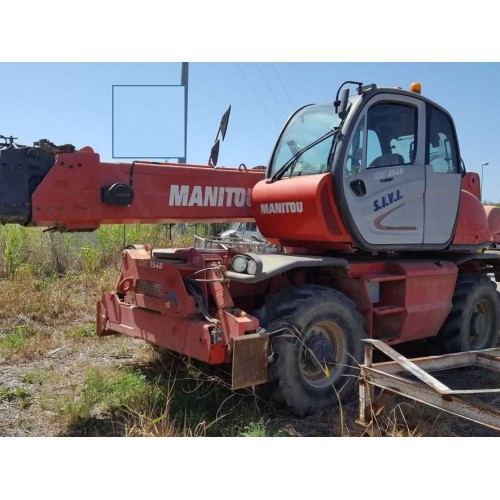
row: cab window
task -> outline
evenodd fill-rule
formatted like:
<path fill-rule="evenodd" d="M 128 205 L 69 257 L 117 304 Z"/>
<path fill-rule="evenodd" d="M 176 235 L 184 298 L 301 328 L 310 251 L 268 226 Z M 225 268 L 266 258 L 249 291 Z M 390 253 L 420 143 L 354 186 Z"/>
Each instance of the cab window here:
<path fill-rule="evenodd" d="M 346 161 L 344 167 L 345 177 L 349 177 L 358 173 L 360 169 L 362 162 L 363 158 L 364 136 L 364 126 L 365 120 L 363 116 L 352 138 L 349 150 Z"/>
<path fill-rule="evenodd" d="M 374 130 L 368 130 L 367 137 L 367 157 L 366 161 L 367 165 L 371 165 L 375 159 L 382 155 L 382 151 L 380 141 L 378 136 Z"/>
<path fill-rule="evenodd" d="M 432 166 L 435 173 L 455 173 L 459 171 L 458 155 L 456 142 L 452 124 L 450 118 L 443 112 L 428 105 L 427 111 L 428 117 L 428 127 L 426 157 L 426 163 Z"/>
<path fill-rule="evenodd" d="M 380 103 L 373 106 L 368 110 L 367 119 L 367 168 L 387 166 L 412 164 L 415 158 L 417 129 L 417 108 L 413 105 L 398 103 Z"/>

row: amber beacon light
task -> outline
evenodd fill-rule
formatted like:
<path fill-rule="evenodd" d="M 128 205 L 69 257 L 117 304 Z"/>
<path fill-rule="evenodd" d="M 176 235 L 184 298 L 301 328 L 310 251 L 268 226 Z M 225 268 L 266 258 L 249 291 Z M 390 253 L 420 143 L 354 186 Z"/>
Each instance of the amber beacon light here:
<path fill-rule="evenodd" d="M 410 85 L 409 90 L 410 91 L 419 94 L 421 94 L 422 86 L 420 82 L 414 82 Z"/>

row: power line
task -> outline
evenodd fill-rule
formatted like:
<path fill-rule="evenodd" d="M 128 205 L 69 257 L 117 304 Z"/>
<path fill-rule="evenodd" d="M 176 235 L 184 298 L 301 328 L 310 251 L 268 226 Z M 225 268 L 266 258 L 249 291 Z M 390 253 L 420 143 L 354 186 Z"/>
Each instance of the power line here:
<path fill-rule="evenodd" d="M 248 78 L 247 77 L 238 63 L 235 63 L 241 73 L 253 92 L 266 110 L 274 122 L 279 128 L 281 126 L 280 125 L 275 118 L 260 96 L 255 89 Z"/>
<path fill-rule="evenodd" d="M 273 96 L 278 105 L 281 109 L 284 114 L 287 115 L 287 111 L 284 109 L 266 78 L 258 66 L 257 63 L 254 63 L 255 66 L 260 75 L 264 81 L 265 84 L 270 92 Z"/>
<path fill-rule="evenodd" d="M 273 70 L 285 93 L 287 96 L 293 108 L 294 107 L 295 109 L 296 105 L 295 103 L 294 103 L 292 98 L 291 98 L 289 93 L 284 83 L 281 79 L 274 65 L 274 63 L 270 63 Z"/>

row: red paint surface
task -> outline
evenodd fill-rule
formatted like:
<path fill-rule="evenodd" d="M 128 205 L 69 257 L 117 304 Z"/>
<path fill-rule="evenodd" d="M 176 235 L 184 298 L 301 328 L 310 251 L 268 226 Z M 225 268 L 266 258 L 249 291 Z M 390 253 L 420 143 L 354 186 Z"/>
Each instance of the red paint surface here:
<path fill-rule="evenodd" d="M 133 203 L 128 207 L 115 206 L 101 202 L 101 188 L 119 182 L 129 185 L 131 180 L 131 163 L 101 163 L 98 154 L 86 150 L 73 153 L 59 154 L 55 163 L 32 196 L 33 212 L 32 225 L 49 226 L 59 226 L 69 229 L 96 229 L 100 224 L 119 223 L 168 223 L 198 221 L 210 222 L 236 220 L 253 220 L 251 208 L 246 204 L 241 207 L 236 206 L 233 194 L 231 206 L 200 206 L 196 203 L 192 206 L 169 206 L 171 184 L 195 186 L 235 188 L 249 190 L 265 175 L 262 171 L 230 168 L 216 168 L 208 166 L 170 164 L 157 164 L 137 162 L 134 166 L 132 176 L 134 195 Z"/>
<path fill-rule="evenodd" d="M 479 199 L 468 191 L 462 190 L 461 192 L 457 226 L 453 240 L 451 245 L 482 245 L 489 241 L 490 237 L 490 232 L 488 220 L 485 210 Z"/>
<path fill-rule="evenodd" d="M 488 222 L 489 230 L 491 237 L 492 241 L 496 242 L 500 241 L 500 207 L 494 206 L 484 206 Z"/>
<path fill-rule="evenodd" d="M 461 188 L 462 189 L 470 193 L 480 200 L 481 198 L 481 194 L 480 179 L 478 174 L 474 172 L 467 172 L 462 179 Z"/>
<path fill-rule="evenodd" d="M 388 261 L 380 260 L 371 262 L 351 262 L 347 276 L 335 278 L 332 286 L 337 287 L 354 301 L 365 320 L 365 334 L 379 338 L 390 339 L 395 343 L 410 341 L 436 335 L 451 310 L 452 300 L 458 269 L 452 262 L 424 260 L 412 261 Z M 368 289 L 370 281 L 379 287 L 379 300 L 372 303 Z"/>
<path fill-rule="evenodd" d="M 104 293 L 97 306 L 97 322 L 99 335 L 118 333 L 145 340 L 152 343 L 211 364 L 218 364 L 230 361 L 231 347 L 231 339 L 257 330 L 259 324 L 256 318 L 242 311 L 233 308 L 232 300 L 225 283 L 199 281 L 199 294 L 212 297 L 212 303 L 217 305 L 213 310 L 205 300 L 205 306 L 213 318 L 218 319 L 221 331 L 214 344 L 210 335 L 217 326 L 203 315 L 192 295 L 188 291 L 184 282 L 195 277 L 210 280 L 220 278 L 221 274 L 216 267 L 220 265 L 227 265 L 227 256 L 225 252 L 218 253 L 198 251 L 194 249 L 178 250 L 171 258 L 181 262 L 174 263 L 165 258 L 152 258 L 150 249 L 127 249 L 123 251 L 122 267 L 116 292 Z M 145 290 L 143 284 L 147 283 L 149 293 L 140 293 Z M 193 274 L 201 270 L 206 270 L 201 273 Z"/>
<path fill-rule="evenodd" d="M 342 221 L 338 207 L 334 198 L 332 185 L 333 177 L 329 174 L 302 176 L 271 183 L 262 180 L 255 186 L 252 192 L 252 205 L 255 219 L 263 235 L 267 238 L 273 238 L 279 240 L 283 245 L 298 246 L 326 246 L 333 248 L 346 249 L 352 241 L 352 239 Z M 263 213 L 263 205 L 278 204 L 285 203 L 302 203 L 302 212 L 290 213 Z"/>

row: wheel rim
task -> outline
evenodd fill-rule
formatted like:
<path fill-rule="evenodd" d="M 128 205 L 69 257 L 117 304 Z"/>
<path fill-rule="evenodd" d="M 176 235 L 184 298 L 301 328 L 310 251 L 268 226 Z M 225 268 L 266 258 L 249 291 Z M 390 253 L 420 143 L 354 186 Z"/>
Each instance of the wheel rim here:
<path fill-rule="evenodd" d="M 347 343 L 345 334 L 343 330 L 339 325 L 332 321 L 323 321 L 317 323 L 307 331 L 304 337 L 300 353 L 299 366 L 301 375 L 303 379 L 309 386 L 320 389 L 330 386 L 335 383 L 344 371 L 347 361 Z"/>
<path fill-rule="evenodd" d="M 470 327 L 470 342 L 473 349 L 479 349 L 489 342 L 488 341 L 493 321 L 492 315 L 493 311 L 491 304 L 485 300 L 481 300 L 476 303 L 471 316 Z"/>

